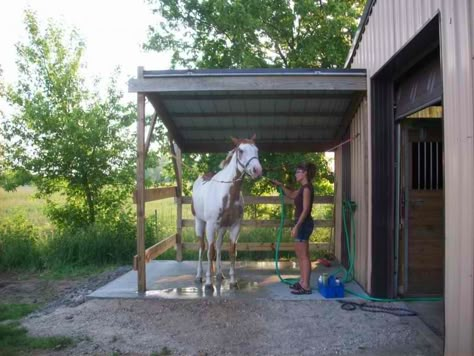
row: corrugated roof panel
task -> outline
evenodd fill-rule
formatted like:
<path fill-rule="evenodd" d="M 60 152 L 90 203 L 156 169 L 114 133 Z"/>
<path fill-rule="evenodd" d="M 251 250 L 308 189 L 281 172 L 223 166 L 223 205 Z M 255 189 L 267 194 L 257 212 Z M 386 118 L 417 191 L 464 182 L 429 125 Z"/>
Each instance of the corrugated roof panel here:
<path fill-rule="evenodd" d="M 218 152 L 229 148 L 229 136 L 249 137 L 255 132 L 260 150 L 287 151 L 319 151 L 333 146 L 341 138 L 337 136 L 337 129 L 342 123 L 348 105 L 353 97 L 366 89 L 366 78 L 363 70 L 338 71 L 303 71 L 267 70 L 262 72 L 232 71 L 222 71 L 221 76 L 217 75 L 220 71 L 188 71 L 146 72 L 136 80 L 132 80 L 129 86 L 130 90 L 145 94 L 153 104 L 162 120 L 183 152 Z M 331 135 L 321 134 L 326 125 Z"/>
<path fill-rule="evenodd" d="M 230 109 L 229 100 L 225 99 L 227 100 L 217 100 L 213 103 L 215 103 L 216 112 L 221 113 L 226 113 L 230 112 Z"/>
<path fill-rule="evenodd" d="M 199 106 L 201 110 L 202 113 L 214 113 L 216 110 L 214 103 L 214 101 L 210 100 L 200 100 L 199 102 Z"/>
<path fill-rule="evenodd" d="M 290 105 L 290 111 L 293 112 L 304 112 L 305 110 L 307 99 L 292 99 Z"/>
<path fill-rule="evenodd" d="M 289 112 L 290 110 L 291 100 L 287 97 L 282 99 L 274 101 L 274 108 L 275 112 Z"/>

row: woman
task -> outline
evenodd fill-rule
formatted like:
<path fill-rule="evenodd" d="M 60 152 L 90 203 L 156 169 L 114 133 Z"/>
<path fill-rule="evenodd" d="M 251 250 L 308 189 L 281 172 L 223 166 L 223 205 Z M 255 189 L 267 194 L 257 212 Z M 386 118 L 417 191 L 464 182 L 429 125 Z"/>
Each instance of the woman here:
<path fill-rule="evenodd" d="M 295 174 L 296 180 L 300 185 L 299 190 L 292 190 L 285 187 L 280 181 L 272 180 L 274 184 L 281 187 L 286 196 L 294 200 L 295 208 L 295 224 L 291 231 L 291 235 L 295 240 L 295 250 L 300 270 L 300 281 L 290 286 L 292 290 L 291 294 L 311 294 L 312 292 L 310 285 L 311 265 L 309 253 L 309 238 L 314 228 L 314 222 L 311 214 L 314 198 L 314 189 L 312 183 L 316 170 L 315 164 L 309 163 L 304 163 L 297 166 Z"/>

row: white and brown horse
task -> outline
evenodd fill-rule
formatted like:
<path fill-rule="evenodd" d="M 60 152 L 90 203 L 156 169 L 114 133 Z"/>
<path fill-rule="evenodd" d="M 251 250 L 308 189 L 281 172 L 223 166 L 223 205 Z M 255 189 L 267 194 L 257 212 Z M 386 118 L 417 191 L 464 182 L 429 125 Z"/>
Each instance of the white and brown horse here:
<path fill-rule="evenodd" d="M 194 182 L 192 196 L 192 208 L 195 219 L 195 231 L 200 243 L 196 280 L 202 283 L 202 254 L 205 249 L 204 236 L 205 231 L 208 244 L 207 254 L 208 260 L 205 287 L 212 290 L 211 270 L 212 258 L 212 247 L 215 246 L 216 254 L 216 278 L 222 278 L 221 255 L 221 250 L 224 232 L 230 230 L 230 245 L 229 254 L 231 262 L 229 274 L 231 287 L 236 285 L 235 272 L 236 247 L 243 216 L 243 198 L 241 192 L 241 188 L 244 176 L 248 175 L 254 180 L 262 175 L 262 169 L 258 157 L 258 149 L 255 144 L 255 135 L 250 139 L 240 139 L 232 138 L 235 147 L 221 164 L 222 169 L 211 178 L 201 176 Z M 217 233 L 217 238 L 214 245 L 215 234 Z"/>

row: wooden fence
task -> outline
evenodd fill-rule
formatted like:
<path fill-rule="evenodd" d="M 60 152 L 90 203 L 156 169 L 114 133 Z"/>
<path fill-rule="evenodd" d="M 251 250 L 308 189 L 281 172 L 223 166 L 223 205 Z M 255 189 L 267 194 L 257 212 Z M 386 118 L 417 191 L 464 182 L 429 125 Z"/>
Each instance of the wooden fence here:
<path fill-rule="evenodd" d="M 151 188 L 145 190 L 145 202 L 164 199 L 172 197 L 175 198 L 177 209 L 177 220 L 176 222 L 177 232 L 145 250 L 145 262 L 148 263 L 175 246 L 176 252 L 177 260 L 181 260 L 183 250 L 191 250 L 195 251 L 199 250 L 199 243 L 182 243 L 182 227 L 194 227 L 194 219 L 182 219 L 182 208 L 183 204 L 191 204 L 191 197 L 178 197 L 176 187 Z M 276 243 L 248 242 L 242 242 L 237 245 L 237 251 L 275 251 Z M 266 204 L 280 205 L 280 198 L 277 196 L 244 196 L 245 205 Z M 246 226 L 264 228 L 274 228 L 280 226 L 280 220 L 273 219 L 269 220 L 245 219 L 241 226 Z M 317 243 L 309 242 L 310 251 L 327 250 L 331 249 L 331 243 Z M 333 204 L 333 196 L 315 196 L 314 204 Z M 322 227 L 334 227 L 334 220 L 315 220 L 315 228 Z M 293 243 L 281 243 L 279 251 L 292 251 L 294 248 Z M 133 263 L 134 269 L 137 269 L 138 256 L 135 254 Z M 292 221 L 286 220 L 283 226 L 288 227 L 292 226 Z M 294 204 L 291 199 L 285 198 L 285 204 Z M 223 249 L 227 249 L 229 244 L 224 242 Z M 136 201 L 134 195 L 134 202 Z"/>

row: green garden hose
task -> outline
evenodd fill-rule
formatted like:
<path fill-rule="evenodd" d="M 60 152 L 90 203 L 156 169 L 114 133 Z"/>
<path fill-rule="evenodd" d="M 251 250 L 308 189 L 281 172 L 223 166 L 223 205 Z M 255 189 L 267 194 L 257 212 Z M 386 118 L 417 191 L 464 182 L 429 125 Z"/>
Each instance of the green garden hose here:
<path fill-rule="evenodd" d="M 347 270 L 342 267 L 332 274 L 334 276 L 342 271 L 344 272 L 343 283 L 348 283 L 352 281 L 354 276 L 355 245 L 354 212 L 356 208 L 355 202 L 344 200 L 342 206 L 342 213 L 344 232 L 345 239 L 349 260 L 349 269 Z M 362 295 L 345 288 L 345 292 L 366 300 L 378 302 L 394 302 L 407 301 L 405 302 L 414 301 L 440 301 L 444 299 L 441 297 L 417 297 L 395 298 L 394 299 L 388 298 L 379 298 Z M 346 221 L 346 211 L 350 211 L 350 215 L 352 244 L 349 243 L 349 234 Z"/>
<path fill-rule="evenodd" d="M 290 285 L 295 283 L 299 281 L 299 279 L 286 279 L 282 278 L 280 273 L 279 266 L 279 252 L 280 246 L 286 214 L 284 202 L 284 197 L 282 187 L 278 186 L 281 210 L 280 219 L 280 224 L 278 229 L 276 246 L 275 251 L 275 268 L 278 278 L 279 276 L 280 281 L 286 284 Z"/>
<path fill-rule="evenodd" d="M 357 206 L 355 202 L 347 200 L 344 200 L 342 206 L 342 213 L 345 241 L 347 247 L 349 262 L 349 268 L 346 270 L 343 266 L 331 275 L 335 276 L 343 271 L 344 275 L 342 281 L 344 283 L 348 283 L 354 280 L 355 245 L 356 237 L 355 233 L 354 212 Z M 275 251 L 275 267 L 276 273 L 281 282 L 289 285 L 298 282 L 300 279 L 288 279 L 282 278 L 279 268 L 279 252 L 280 246 L 286 214 L 284 200 L 284 195 L 281 187 L 278 187 L 281 209 L 280 220 L 280 224 L 278 229 L 276 246 Z M 364 295 L 357 293 L 345 288 L 345 292 L 353 295 L 365 300 L 377 302 L 424 301 L 440 301 L 444 299 L 441 297 L 423 297 L 389 298 L 377 298 Z M 346 211 L 350 211 L 351 237 L 349 234 L 346 219 Z M 352 240 L 350 244 L 350 239 Z"/>

